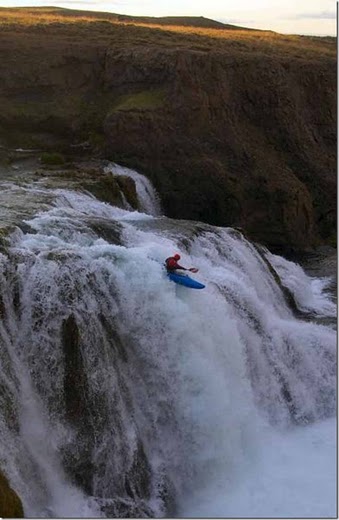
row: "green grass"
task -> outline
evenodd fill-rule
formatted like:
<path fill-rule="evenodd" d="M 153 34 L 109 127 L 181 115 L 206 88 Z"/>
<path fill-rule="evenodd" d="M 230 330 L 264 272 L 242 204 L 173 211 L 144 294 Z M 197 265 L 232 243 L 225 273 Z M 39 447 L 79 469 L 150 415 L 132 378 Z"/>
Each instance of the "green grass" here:
<path fill-rule="evenodd" d="M 51 166 L 56 165 L 61 165 L 65 163 L 65 159 L 63 155 L 57 152 L 49 153 L 47 152 L 42 154 L 40 159 L 42 164 Z"/>
<path fill-rule="evenodd" d="M 333 232 L 327 240 L 327 242 L 331 247 L 336 248 L 337 248 L 337 232 Z"/>
<path fill-rule="evenodd" d="M 114 106 L 112 111 L 114 112 L 118 110 L 132 110 L 136 109 L 141 110 L 154 110 L 160 108 L 164 105 L 165 97 L 165 93 L 163 89 L 154 89 L 140 92 L 135 94 L 123 96 L 119 99 L 117 104 Z"/>

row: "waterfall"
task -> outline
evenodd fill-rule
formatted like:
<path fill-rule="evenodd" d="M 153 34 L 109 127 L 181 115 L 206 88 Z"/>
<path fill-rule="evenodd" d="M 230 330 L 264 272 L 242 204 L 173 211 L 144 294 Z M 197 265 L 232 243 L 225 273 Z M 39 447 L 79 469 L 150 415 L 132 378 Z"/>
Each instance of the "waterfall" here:
<path fill-rule="evenodd" d="M 108 205 L 84 193 L 63 189 L 45 189 L 32 185 L 27 189 L 11 190 L 12 206 L 22 205 L 22 199 L 36 194 L 43 207 L 24 217 L 24 228 L 16 228 L 0 251 L 0 341 L 1 431 L 0 464 L 23 501 L 25 516 L 114 517 L 172 516 L 185 512 L 192 517 L 199 512 L 197 497 L 212 486 L 234 491 L 254 467 L 264 449 L 262 441 L 298 428 L 309 428 L 336 415 L 336 335 L 332 325 L 324 325 L 309 318 L 309 313 L 333 316 L 334 307 L 324 285 L 313 285 L 299 266 L 260 251 L 237 231 L 186 221 L 177 221 L 159 216 L 154 192 L 148 188 L 141 199 L 145 213 L 131 212 Z M 207 286 L 204 291 L 191 291 L 168 280 L 162 262 L 175 251 L 182 252 L 182 265 L 200 267 L 196 277 Z M 305 318 L 295 315 L 275 277 L 273 269 L 292 293 Z M 293 268 L 303 275 L 303 286 L 291 283 Z M 125 175 L 127 170 L 113 165 L 111 172 Z"/>
<path fill-rule="evenodd" d="M 289 288 L 294 295 L 300 309 L 316 316 L 323 316 L 336 317 L 336 304 L 326 295 L 326 290 L 331 282 L 331 277 L 314 278 L 307 275 L 300 266 L 279 256 L 271 254 L 267 252 L 266 256 L 271 264 L 276 270 L 285 286 Z"/>
<path fill-rule="evenodd" d="M 151 215 L 157 216 L 161 215 L 161 208 L 160 201 L 159 197 L 154 188 L 151 182 L 144 176 L 133 170 L 113 163 L 105 168 L 105 171 L 108 171 L 112 173 L 116 176 L 125 176 L 129 177 L 133 179 L 135 183 L 141 211 L 142 211 Z"/>

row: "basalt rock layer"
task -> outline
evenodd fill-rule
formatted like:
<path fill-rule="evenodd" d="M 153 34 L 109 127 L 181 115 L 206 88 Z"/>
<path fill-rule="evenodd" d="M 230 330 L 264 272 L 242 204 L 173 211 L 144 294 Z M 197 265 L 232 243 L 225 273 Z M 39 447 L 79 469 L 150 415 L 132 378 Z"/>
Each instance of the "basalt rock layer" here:
<path fill-rule="evenodd" d="M 199 19 L 136 19 L 114 15 L 91 14 L 51 8 L 47 9 L 0 9 L 0 18 L 3 22 L 0 38 L 0 72 L 2 80 L 0 88 L 0 137 L 5 145 L 25 146 L 66 151 L 72 145 L 135 168 L 150 178 L 161 195 L 165 213 L 171 217 L 200 220 L 216 225 L 242 227 L 250 237 L 271 247 L 288 247 L 300 249 L 331 241 L 335 233 L 336 211 L 336 49 L 335 39 L 280 35 L 270 32 L 244 30 Z"/>

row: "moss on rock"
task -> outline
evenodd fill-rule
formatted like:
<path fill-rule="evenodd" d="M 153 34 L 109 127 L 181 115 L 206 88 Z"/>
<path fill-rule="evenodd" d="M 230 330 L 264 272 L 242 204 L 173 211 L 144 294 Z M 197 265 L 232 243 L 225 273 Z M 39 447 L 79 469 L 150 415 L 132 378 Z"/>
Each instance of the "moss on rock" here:
<path fill-rule="evenodd" d="M 97 198 L 102 201 L 115 206 L 125 207 L 125 204 L 124 197 L 128 204 L 134 209 L 139 209 L 138 199 L 134 180 L 126 176 L 113 176 L 111 173 L 107 174 L 101 172 L 100 175 L 96 174 L 81 182 L 82 187 L 91 193 Z"/>
<path fill-rule="evenodd" d="M 160 108 L 164 105 L 165 98 L 165 94 L 164 89 L 151 89 L 149 90 L 144 90 L 140 92 L 133 94 L 129 94 L 121 97 L 118 102 L 116 106 L 113 108 L 112 112 L 120 110 L 154 110 Z"/>
<path fill-rule="evenodd" d="M 127 176 L 115 176 L 114 178 L 118 184 L 128 203 L 133 209 L 138 210 L 139 208 L 138 195 L 137 197 L 136 187 L 135 183 L 133 179 Z"/>
<path fill-rule="evenodd" d="M 57 152 L 51 153 L 46 152 L 42 154 L 40 159 L 42 164 L 50 166 L 59 165 L 61 165 L 65 163 L 65 159 L 63 155 Z"/>
<path fill-rule="evenodd" d="M 14 231 L 14 227 L 10 225 L 5 225 L 1 227 L 0 228 L 0 252 L 6 255 L 8 251 L 9 241 L 8 236 Z"/>
<path fill-rule="evenodd" d="M 123 203 L 119 186 L 115 180 L 112 175 L 106 175 L 102 174 L 99 176 L 91 179 L 85 180 L 81 183 L 82 187 L 91 193 L 97 198 L 102 201 L 110 204 L 119 206 L 123 205 Z"/>
<path fill-rule="evenodd" d="M 50 187 L 55 188 L 64 188 L 66 182 L 69 189 L 81 190 L 85 190 L 89 192 L 99 200 L 115 206 L 125 208 L 127 203 L 135 210 L 139 210 L 139 203 L 134 180 L 127 176 L 115 176 L 109 172 L 105 172 L 102 166 L 95 165 L 95 166 L 79 164 L 72 164 L 68 170 L 65 164 L 59 169 L 50 165 L 46 170 L 36 170 L 35 176 L 44 178 L 44 182 Z M 0 227 L 0 248 L 1 246 L 1 229 Z"/>

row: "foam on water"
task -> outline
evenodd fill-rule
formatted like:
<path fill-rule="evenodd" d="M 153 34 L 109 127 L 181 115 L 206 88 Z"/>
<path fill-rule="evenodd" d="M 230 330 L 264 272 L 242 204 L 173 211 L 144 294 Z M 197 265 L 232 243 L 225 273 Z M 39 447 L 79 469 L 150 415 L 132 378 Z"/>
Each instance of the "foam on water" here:
<path fill-rule="evenodd" d="M 320 278 L 313 278 L 307 275 L 303 270 L 301 266 L 285 259 L 279 256 L 267 253 L 266 256 L 279 275 L 283 283 L 293 294 L 300 309 L 306 311 L 313 312 L 320 316 L 327 316 L 336 317 L 336 305 L 329 297 L 326 290 L 332 280 L 328 277 Z"/>
<path fill-rule="evenodd" d="M 336 454 L 336 419 L 329 419 L 319 423 L 301 428 L 295 428 L 281 434 L 265 427 L 261 429 L 259 442 L 261 458 L 257 454 L 247 466 L 247 471 L 243 473 L 241 482 L 231 484 L 220 476 L 218 480 L 210 482 L 204 489 L 186 498 L 180 511 L 180 516 L 202 518 L 210 517 L 243 518 L 332 518 L 336 516 L 336 493 L 337 489 Z"/>
<path fill-rule="evenodd" d="M 176 512 L 189 516 L 245 516 L 252 510 L 265 517 L 281 508 L 295 517 L 309 511 L 309 497 L 306 491 L 311 486 L 315 512 L 327 514 L 334 504 L 333 469 L 329 459 L 334 440 L 331 422 L 316 423 L 335 415 L 336 353 L 336 333 L 330 328 L 295 318 L 260 253 L 234 230 L 197 225 L 114 208 L 85 194 L 54 189 L 49 209 L 26 221 L 31 233 L 16 232 L 8 256 L 0 255 L 4 318 L 0 326 L 2 346 L 0 380 L 16 410 L 18 426 L 16 430 L 3 416 L 0 423 L 3 446 L 0 450 L 0 461 L 23 500 L 26 516 L 96 516 L 129 506 L 156 516 L 164 516 L 164 490 L 175 499 Z M 76 324 L 81 348 L 79 383 L 85 386 L 86 406 L 81 422 L 73 423 L 65 416 L 67 371 L 63 329 L 71 318 Z M 196 276 L 207 288 L 197 293 L 169 282 L 163 267 L 164 259 L 178 249 L 182 252 L 182 264 L 201 268 Z M 321 313 L 332 312 L 329 297 L 308 281 L 299 299 L 315 312 L 322 298 Z M 68 460 L 86 461 L 94 475 L 86 492 L 71 480 Z M 140 478 L 132 472 L 136 460 L 144 460 L 150 490 L 140 499 Z M 322 499 L 323 487 L 316 489 L 320 479 L 307 477 L 317 464 L 326 484 L 328 504 Z M 300 485 L 288 504 L 281 499 L 282 488 L 287 494 L 297 479 Z M 310 453 L 317 439 L 324 448 L 318 458 Z M 300 457 L 293 456 L 302 443 L 304 447 Z M 299 463 L 306 469 L 294 476 Z M 128 481 L 129 492 L 122 486 Z"/>

